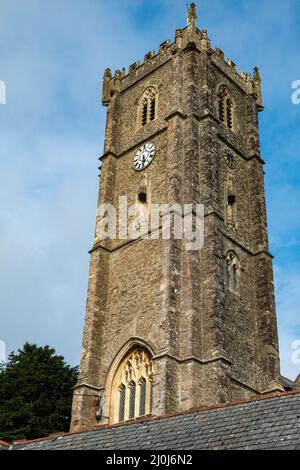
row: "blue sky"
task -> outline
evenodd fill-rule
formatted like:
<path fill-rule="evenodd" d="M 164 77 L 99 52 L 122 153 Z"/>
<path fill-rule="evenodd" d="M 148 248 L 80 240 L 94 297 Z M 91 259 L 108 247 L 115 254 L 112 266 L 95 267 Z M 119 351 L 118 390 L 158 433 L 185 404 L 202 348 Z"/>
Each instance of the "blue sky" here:
<path fill-rule="evenodd" d="M 100 103 L 101 78 L 105 67 L 118 68 L 127 67 L 168 38 L 173 39 L 176 28 L 185 25 L 186 8 L 184 0 L 17 0 L 0 0 L 0 79 L 5 81 L 7 88 L 7 105 L 0 105 L 0 199 L 0 281 L 1 307 L 0 339 L 6 343 L 8 352 L 22 346 L 25 341 L 51 345 L 71 363 L 79 363 L 88 273 L 88 253 L 93 237 L 98 184 L 98 156 L 102 154 L 105 112 Z M 292 363 L 292 342 L 300 337 L 300 211 L 298 202 L 300 198 L 300 106 L 291 104 L 292 82 L 300 78 L 300 57 L 298 52 L 300 33 L 300 0 L 203 0 L 198 2 L 199 28 L 207 28 L 213 45 L 218 46 L 244 71 L 252 71 L 254 65 L 259 65 L 263 80 L 265 111 L 260 116 L 262 155 L 266 163 L 266 183 L 271 251 L 275 256 L 274 267 L 283 374 L 293 377 L 299 373 L 300 366 Z"/>

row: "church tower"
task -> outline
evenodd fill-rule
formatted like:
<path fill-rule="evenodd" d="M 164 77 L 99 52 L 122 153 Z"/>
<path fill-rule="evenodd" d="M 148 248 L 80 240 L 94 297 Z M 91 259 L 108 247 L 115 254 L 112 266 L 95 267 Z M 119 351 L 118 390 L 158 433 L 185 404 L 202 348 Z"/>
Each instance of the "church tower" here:
<path fill-rule="evenodd" d="M 189 204 L 204 206 L 204 245 L 196 249 L 188 249 L 186 237 L 173 237 L 151 237 L 151 226 L 146 237 L 129 238 L 127 230 L 116 230 L 124 236 L 101 237 L 97 229 L 91 255 L 87 305 L 79 380 L 74 393 L 71 431 L 88 429 L 98 424 L 111 424 L 149 415 L 159 416 L 191 409 L 198 406 L 243 399 L 280 390 L 278 340 L 274 296 L 272 257 L 269 251 L 264 186 L 264 163 L 261 157 L 259 140 L 258 113 L 263 110 L 260 73 L 256 67 L 253 74 L 239 73 L 233 60 L 225 60 L 221 49 L 212 49 L 206 30 L 198 30 L 196 7 L 193 2 L 189 7 L 187 27 L 176 31 L 174 42 L 168 40 L 161 44 L 157 53 L 152 51 L 145 55 L 144 63 L 137 62 L 131 65 L 128 73 L 117 70 L 114 75 L 107 68 L 103 82 L 103 103 L 107 108 L 105 147 L 102 162 L 98 207 L 113 206 L 120 222 L 120 200 L 136 205 L 144 216 L 149 214 L 153 205 L 183 206 Z M 98 210 L 97 227 L 109 213 Z"/>

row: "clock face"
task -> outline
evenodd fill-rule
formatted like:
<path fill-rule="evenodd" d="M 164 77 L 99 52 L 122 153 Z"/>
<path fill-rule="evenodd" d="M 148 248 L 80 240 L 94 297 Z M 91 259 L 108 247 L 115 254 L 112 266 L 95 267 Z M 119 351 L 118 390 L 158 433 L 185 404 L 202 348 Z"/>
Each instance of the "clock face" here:
<path fill-rule="evenodd" d="M 225 151 L 224 154 L 224 158 L 226 163 L 229 167 L 230 168 L 234 168 L 235 164 L 235 159 L 233 153 L 229 151 Z"/>
<path fill-rule="evenodd" d="M 137 151 L 137 152 L 134 158 L 133 166 L 136 171 L 140 171 L 146 168 L 153 160 L 155 156 L 156 150 L 156 146 L 152 143 L 148 143 L 144 145 Z"/>

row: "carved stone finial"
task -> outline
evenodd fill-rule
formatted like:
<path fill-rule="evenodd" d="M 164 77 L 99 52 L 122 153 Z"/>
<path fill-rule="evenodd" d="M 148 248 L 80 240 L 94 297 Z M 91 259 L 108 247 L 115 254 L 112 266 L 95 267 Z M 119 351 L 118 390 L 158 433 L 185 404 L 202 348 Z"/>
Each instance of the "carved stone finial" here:
<path fill-rule="evenodd" d="M 201 50 L 207 52 L 208 54 L 208 51 L 211 56 L 212 54 L 211 50 L 210 52 L 211 46 L 211 45 L 210 41 L 208 37 L 207 29 L 203 29 L 201 32 Z"/>
<path fill-rule="evenodd" d="M 106 68 L 108 69 L 105 69 L 104 76 L 104 78 L 109 79 L 113 78 L 112 77 L 112 73 L 110 68 Z"/>
<path fill-rule="evenodd" d="M 107 68 L 104 73 L 103 80 L 102 99 L 103 104 L 104 106 L 108 106 L 110 99 L 110 91 L 111 89 L 110 82 L 112 78 L 112 74 L 111 69 Z"/>
<path fill-rule="evenodd" d="M 258 111 L 263 111 L 264 107 L 263 106 L 262 89 L 260 72 L 259 71 L 258 67 L 256 67 L 254 68 L 253 77 L 253 81 L 254 91 L 256 96 L 256 100 Z"/>
<path fill-rule="evenodd" d="M 121 71 L 117 69 L 115 72 L 115 78 L 118 79 L 122 78 L 122 72 Z"/>
<path fill-rule="evenodd" d="M 196 5 L 193 1 L 189 6 L 188 11 L 188 15 L 187 20 L 189 29 L 191 30 L 195 30 L 196 28 L 197 18 L 197 14 Z"/>
<path fill-rule="evenodd" d="M 180 48 L 182 47 L 182 44 L 183 34 L 181 29 L 177 29 L 176 31 L 175 38 L 175 42 L 177 47 Z"/>
<path fill-rule="evenodd" d="M 259 70 L 257 66 L 255 68 L 254 66 L 253 79 L 256 81 L 261 81 L 261 78 Z"/>

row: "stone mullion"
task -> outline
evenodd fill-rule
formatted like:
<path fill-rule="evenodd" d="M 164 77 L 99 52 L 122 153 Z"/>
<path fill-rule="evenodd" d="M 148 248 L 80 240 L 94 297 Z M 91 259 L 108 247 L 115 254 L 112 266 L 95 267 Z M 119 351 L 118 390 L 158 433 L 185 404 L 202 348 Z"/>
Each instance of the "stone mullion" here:
<path fill-rule="evenodd" d="M 131 390 L 130 384 L 126 384 L 125 395 L 125 404 L 124 421 L 125 421 L 129 420 L 130 404 L 130 388 Z"/>
<path fill-rule="evenodd" d="M 113 402 L 114 399 L 114 403 L 111 403 L 111 415 L 113 418 L 114 422 L 118 422 L 119 421 L 120 403 L 120 385 L 116 390 L 112 390 L 111 393 L 111 397 L 110 397 Z M 126 392 L 126 387 L 125 390 Z"/>
<path fill-rule="evenodd" d="M 147 125 L 150 121 L 151 109 L 151 102 L 149 98 L 147 96 L 146 100 L 147 98 L 147 110 L 146 123 Z"/>
<path fill-rule="evenodd" d="M 139 379 L 137 382 L 136 380 L 136 388 L 135 405 L 135 417 L 139 417 L 140 413 L 139 412 L 140 404 L 140 400 L 141 384 Z"/>
<path fill-rule="evenodd" d="M 150 415 L 151 413 L 151 392 L 152 382 L 151 382 L 148 377 L 146 380 L 146 404 L 145 411 L 146 415 Z"/>

